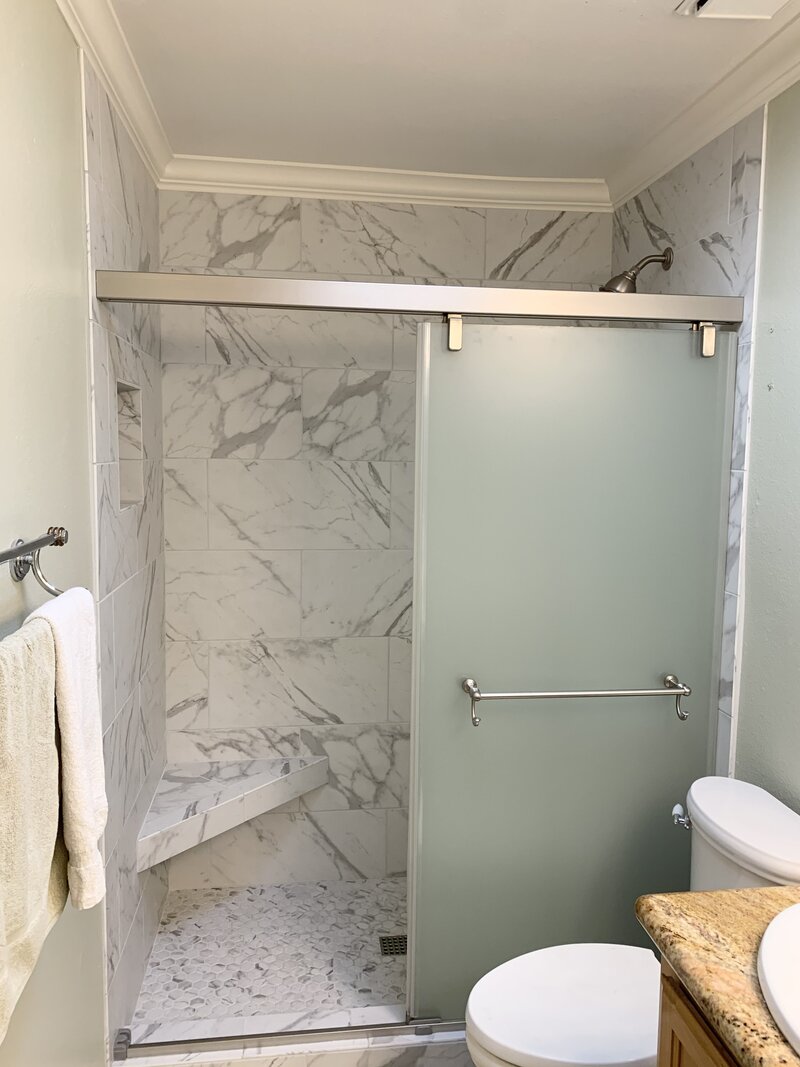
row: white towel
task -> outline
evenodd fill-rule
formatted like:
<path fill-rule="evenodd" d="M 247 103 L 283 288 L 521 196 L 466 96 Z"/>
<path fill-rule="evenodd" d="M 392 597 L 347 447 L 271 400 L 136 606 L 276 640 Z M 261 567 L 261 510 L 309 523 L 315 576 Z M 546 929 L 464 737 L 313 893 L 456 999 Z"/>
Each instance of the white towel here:
<path fill-rule="evenodd" d="M 39 608 L 31 617 L 44 619 L 51 626 L 56 652 L 55 688 L 57 721 L 60 734 L 62 821 L 63 835 L 68 854 L 68 880 L 72 902 L 77 909 L 92 908 L 105 895 L 105 874 L 100 842 L 108 814 L 105 786 L 101 717 L 97 683 L 98 665 L 94 602 L 89 590 L 73 588 Z"/>
<path fill-rule="evenodd" d="M 55 652 L 51 630 L 43 620 L 34 620 L 0 642 L 0 871 L 3 877 L 0 898 L 0 1043 L 4 1038 L 13 1009 L 36 964 L 45 938 L 64 908 L 67 898 L 66 856 L 59 832 L 59 767 L 54 706 Z"/>

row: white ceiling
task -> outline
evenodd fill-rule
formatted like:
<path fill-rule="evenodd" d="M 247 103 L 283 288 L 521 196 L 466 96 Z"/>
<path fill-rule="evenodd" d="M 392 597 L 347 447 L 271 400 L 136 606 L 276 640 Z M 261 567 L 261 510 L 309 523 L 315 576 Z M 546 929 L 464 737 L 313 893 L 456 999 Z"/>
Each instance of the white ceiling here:
<path fill-rule="evenodd" d="M 724 112 L 726 78 L 767 52 L 784 31 L 800 32 L 800 0 L 791 0 L 772 21 L 703 20 L 676 15 L 677 0 L 374 0 L 80 0 L 58 0 L 62 8 L 83 9 L 81 29 L 91 37 L 93 18 L 106 39 L 114 11 L 146 90 L 128 116 L 154 109 L 163 146 L 176 169 L 182 156 L 215 157 L 214 161 L 253 160 L 543 179 L 611 179 L 631 167 L 686 112 L 685 126 L 701 100 Z M 113 82 L 121 61 L 105 63 L 106 79 Z M 105 27 L 97 13 L 104 7 L 108 13 Z"/>
<path fill-rule="evenodd" d="M 605 176 L 650 135 L 694 101 L 775 31 L 771 21 L 705 21 L 675 15 L 675 0 L 292 0 L 112 0 L 173 149 L 176 153 L 449 172 L 563 178 Z"/>

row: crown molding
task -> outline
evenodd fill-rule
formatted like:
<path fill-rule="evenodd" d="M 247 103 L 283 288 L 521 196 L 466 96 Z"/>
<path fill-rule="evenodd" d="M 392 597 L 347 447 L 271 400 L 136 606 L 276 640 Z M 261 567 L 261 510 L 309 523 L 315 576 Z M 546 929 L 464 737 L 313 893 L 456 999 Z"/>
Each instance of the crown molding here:
<path fill-rule="evenodd" d="M 56 0 L 58 7 L 80 47 L 88 57 L 155 181 L 160 179 L 173 153 L 142 76 L 130 50 L 128 43 L 109 0 Z"/>
<path fill-rule="evenodd" d="M 547 179 L 446 173 L 183 155 L 176 155 L 167 164 L 159 184 L 162 189 L 295 197 L 485 207 L 610 212 L 612 208 L 607 185 L 603 179 Z"/>
<path fill-rule="evenodd" d="M 109 0 L 55 0 L 79 45 L 89 58 L 158 186 L 163 189 L 259 195 L 529 209 L 610 212 L 630 199 L 716 137 L 800 79 L 800 14 L 791 15 L 767 42 L 723 78 L 699 100 L 666 125 L 607 179 L 551 179 L 441 173 L 174 154 L 126 39 Z M 797 11 L 800 0 L 791 5 Z"/>
<path fill-rule="evenodd" d="M 741 120 L 800 80 L 800 14 L 797 14 L 771 38 L 724 77 L 702 97 L 654 135 L 633 157 L 609 177 L 608 183 L 614 208 L 620 206 Z"/>

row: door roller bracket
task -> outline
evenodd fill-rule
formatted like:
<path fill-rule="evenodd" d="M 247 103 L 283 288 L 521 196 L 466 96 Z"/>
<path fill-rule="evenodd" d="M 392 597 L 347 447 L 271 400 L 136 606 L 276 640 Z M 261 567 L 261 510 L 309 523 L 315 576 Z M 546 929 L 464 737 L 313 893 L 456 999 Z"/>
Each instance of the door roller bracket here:
<path fill-rule="evenodd" d="M 463 320 L 461 314 L 447 314 L 445 318 L 448 330 L 448 351 L 461 351 L 463 342 Z"/>

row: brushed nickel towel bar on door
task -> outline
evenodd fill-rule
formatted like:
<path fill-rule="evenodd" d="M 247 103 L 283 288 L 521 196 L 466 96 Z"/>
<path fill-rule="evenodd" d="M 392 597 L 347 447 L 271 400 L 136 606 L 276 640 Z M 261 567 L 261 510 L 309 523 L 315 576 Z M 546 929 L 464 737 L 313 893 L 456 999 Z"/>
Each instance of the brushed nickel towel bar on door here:
<path fill-rule="evenodd" d="M 53 596 L 61 595 L 63 591 L 51 583 L 43 574 L 40 563 L 40 550 L 45 547 L 66 545 L 68 538 L 68 530 L 63 527 L 50 527 L 46 534 L 29 541 L 17 539 L 9 549 L 0 551 L 0 564 L 8 562 L 12 579 L 16 582 L 21 582 L 30 571 L 42 587 Z"/>
<path fill-rule="evenodd" d="M 533 692 L 501 693 L 483 693 L 474 679 L 468 678 L 463 680 L 461 687 L 470 698 L 471 704 L 471 717 L 473 726 L 477 726 L 482 722 L 476 713 L 476 704 L 482 700 L 568 699 L 601 698 L 621 698 L 671 696 L 676 699 L 676 712 L 679 719 L 683 721 L 687 720 L 690 714 L 681 707 L 681 697 L 689 697 L 692 692 L 691 687 L 683 683 L 673 674 L 667 674 L 663 679 L 663 687 L 654 689 L 581 691 Z"/>

